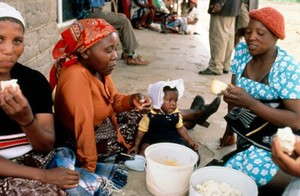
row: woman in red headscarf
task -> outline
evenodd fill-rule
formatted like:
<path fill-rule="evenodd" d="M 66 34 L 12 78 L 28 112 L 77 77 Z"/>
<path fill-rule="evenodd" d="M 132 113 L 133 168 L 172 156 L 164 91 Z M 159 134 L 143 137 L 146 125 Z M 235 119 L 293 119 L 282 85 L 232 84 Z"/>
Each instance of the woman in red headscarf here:
<path fill-rule="evenodd" d="M 150 99 L 146 96 L 140 93 L 129 95 L 119 93 L 115 87 L 112 79 L 110 75 L 116 65 L 117 55 L 116 51 L 119 43 L 118 35 L 115 29 L 109 24 L 101 19 L 84 19 L 75 23 L 61 34 L 62 38 L 56 45 L 53 51 L 53 55 L 56 61 L 51 71 L 50 82 L 53 88 L 57 84 L 54 104 L 55 110 L 55 117 L 57 124 L 57 136 L 58 142 L 62 145 L 71 147 L 75 151 L 81 167 L 93 172 L 95 171 L 98 158 L 104 159 L 108 156 L 121 151 L 130 145 L 124 140 L 133 137 L 134 132 L 124 129 L 127 133 L 127 138 L 124 138 L 118 127 L 118 120 L 116 114 L 135 109 L 141 110 L 150 105 Z M 140 118 L 124 114 L 126 118 L 131 118 L 133 123 Z M 136 115 L 141 115 L 138 111 Z"/>
<path fill-rule="evenodd" d="M 62 37 L 55 46 L 53 52 L 53 56 L 56 61 L 52 68 L 50 75 L 50 83 L 53 90 L 56 85 L 54 104 L 55 113 L 57 145 L 72 148 L 59 148 L 56 156 L 50 164 L 50 167 L 63 167 L 74 168 L 81 173 L 80 187 L 67 191 L 70 195 L 75 194 L 84 195 L 87 190 L 91 195 L 100 193 L 109 195 L 115 190 L 123 187 L 126 183 L 127 177 L 127 173 L 115 164 L 108 164 L 96 163 L 100 159 L 104 159 L 109 156 L 122 151 L 130 146 L 126 139 L 133 137 L 134 131 L 130 131 L 131 127 L 126 127 L 122 135 L 118 126 L 118 121 L 121 117 L 117 117 L 116 113 L 122 113 L 124 118 L 129 119 L 137 125 L 138 115 L 143 115 L 137 111 L 133 112 L 128 115 L 122 112 L 133 110 L 143 110 L 150 105 L 150 99 L 146 96 L 140 93 L 129 95 L 119 93 L 115 87 L 112 79 L 110 75 L 116 65 L 117 55 L 117 49 L 119 42 L 118 34 L 112 26 L 102 19 L 84 19 L 76 22 L 63 32 L 61 33 Z M 111 182 L 106 181 L 103 177 L 107 177 Z M 76 162 L 73 151 L 76 153 Z M 124 139 L 123 135 L 128 136 Z"/>

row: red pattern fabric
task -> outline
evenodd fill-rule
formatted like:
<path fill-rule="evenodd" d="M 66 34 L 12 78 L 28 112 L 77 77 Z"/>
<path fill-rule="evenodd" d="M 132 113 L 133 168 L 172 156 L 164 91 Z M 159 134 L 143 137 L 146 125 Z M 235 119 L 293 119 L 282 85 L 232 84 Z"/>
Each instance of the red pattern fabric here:
<path fill-rule="evenodd" d="M 85 51 L 90 48 L 102 39 L 113 32 L 116 32 L 116 29 L 109 24 L 103 19 L 84 19 L 75 22 L 67 29 L 61 33 L 62 38 L 58 41 L 54 48 L 52 52 L 53 57 L 55 60 L 55 62 L 51 69 L 50 74 L 50 84 L 53 91 L 56 84 L 59 73 L 62 67 L 67 67 L 77 62 L 77 55 Z"/>

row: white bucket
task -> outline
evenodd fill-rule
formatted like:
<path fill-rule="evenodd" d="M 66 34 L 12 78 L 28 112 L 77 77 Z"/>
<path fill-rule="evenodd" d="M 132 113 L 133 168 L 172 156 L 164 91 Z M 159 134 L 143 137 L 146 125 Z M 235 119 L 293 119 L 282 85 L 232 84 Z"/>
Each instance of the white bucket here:
<path fill-rule="evenodd" d="M 190 177 L 194 170 L 198 157 L 197 153 L 191 149 L 182 145 L 171 143 L 159 143 L 148 146 L 145 151 L 146 163 L 146 186 L 149 192 L 150 192 L 154 195 L 161 196 L 182 196 L 187 194 L 189 187 L 189 181 Z"/>
<path fill-rule="evenodd" d="M 217 166 L 209 166 L 198 169 L 192 173 L 190 180 L 189 196 L 202 196 L 202 194 L 198 192 L 197 192 L 195 188 L 197 184 L 202 184 L 206 181 L 209 180 L 213 180 L 217 182 L 224 182 L 231 186 L 232 187 L 241 191 L 243 196 L 257 196 L 258 194 L 258 189 L 256 184 L 254 180 L 250 177 L 240 171 L 225 167 Z"/>

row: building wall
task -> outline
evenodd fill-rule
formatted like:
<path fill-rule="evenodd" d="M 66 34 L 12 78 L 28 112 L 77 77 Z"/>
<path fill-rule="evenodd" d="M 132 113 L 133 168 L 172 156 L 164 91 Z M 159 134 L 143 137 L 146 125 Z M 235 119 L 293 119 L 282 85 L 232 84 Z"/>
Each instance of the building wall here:
<path fill-rule="evenodd" d="M 59 34 L 56 21 L 57 16 L 56 7 L 57 9 L 57 4 L 56 0 L 3 0 L 1 1 L 7 3 L 15 8 L 20 11 L 25 20 L 26 25 L 25 38 L 25 50 L 23 54 L 19 60 L 19 62 L 27 66 L 38 70 L 44 74 L 48 78 L 49 73 L 53 60 L 51 53 L 54 45 L 59 38 Z"/>

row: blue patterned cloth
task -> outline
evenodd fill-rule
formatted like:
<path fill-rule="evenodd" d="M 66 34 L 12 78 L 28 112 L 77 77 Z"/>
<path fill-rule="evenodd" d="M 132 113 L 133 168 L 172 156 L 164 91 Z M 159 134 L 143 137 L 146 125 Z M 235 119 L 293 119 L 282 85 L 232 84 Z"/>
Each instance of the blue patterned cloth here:
<path fill-rule="evenodd" d="M 272 68 L 266 77 L 268 80 L 268 85 L 251 80 L 242 76 L 246 65 L 252 58 L 245 42 L 242 42 L 237 45 L 234 57 L 231 67 L 231 72 L 236 75 L 236 80 L 235 82 L 236 86 L 240 87 L 246 90 L 250 95 L 256 99 L 261 100 L 295 99 L 300 99 L 300 64 L 284 50 L 277 46 L 278 53 L 275 61 L 272 66 Z M 252 145 L 250 148 L 237 154 L 230 159 L 224 166 L 239 170 L 245 173 L 249 176 L 253 178 L 259 187 L 268 183 L 278 171 L 278 168 L 271 159 L 271 152 L 270 152 Z"/>
<path fill-rule="evenodd" d="M 48 168 L 63 167 L 78 171 L 80 174 L 80 180 L 79 185 L 75 188 L 66 190 L 67 193 L 72 196 L 90 196 L 94 195 L 99 196 L 106 196 L 110 195 L 114 192 L 119 191 L 122 187 L 126 185 L 127 179 L 128 174 L 124 167 L 120 168 L 117 164 L 113 164 L 97 163 L 95 174 L 85 169 L 76 166 L 76 157 L 74 152 L 70 149 L 66 147 L 61 147 L 56 150 L 56 154 L 52 160 L 48 165 Z"/>
<path fill-rule="evenodd" d="M 225 167 L 227 167 L 235 169 L 241 171 L 249 176 L 255 181 L 258 186 L 262 186 L 268 183 L 277 172 L 278 171 L 278 167 L 271 159 L 271 152 L 264 150 L 253 145 L 248 148 L 248 149 L 238 153 L 228 161 L 225 165 Z"/>
<path fill-rule="evenodd" d="M 252 58 L 245 42 L 241 42 L 236 48 L 234 59 L 232 61 L 231 70 L 232 74 L 236 74 L 236 86 L 240 87 L 246 90 L 250 95 L 256 99 L 261 100 L 266 100 L 289 99 L 300 99 L 300 64 L 292 56 L 288 55 L 286 51 L 277 46 L 278 53 L 276 59 L 268 76 L 269 85 L 268 85 L 251 80 L 242 76 L 244 70 L 247 64 Z"/>

